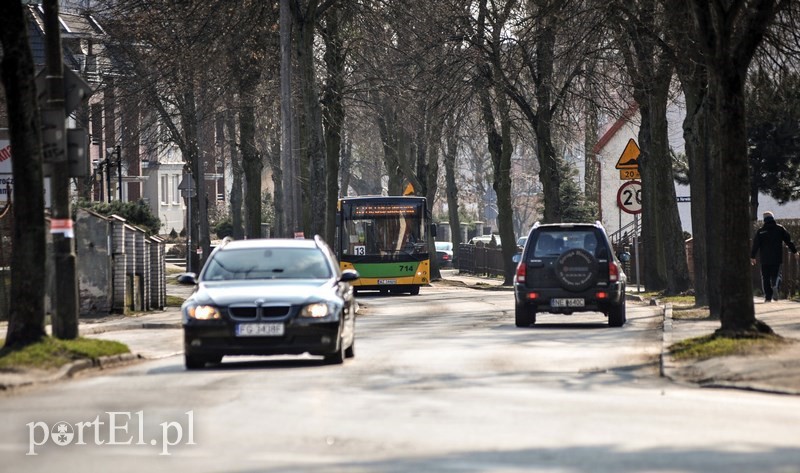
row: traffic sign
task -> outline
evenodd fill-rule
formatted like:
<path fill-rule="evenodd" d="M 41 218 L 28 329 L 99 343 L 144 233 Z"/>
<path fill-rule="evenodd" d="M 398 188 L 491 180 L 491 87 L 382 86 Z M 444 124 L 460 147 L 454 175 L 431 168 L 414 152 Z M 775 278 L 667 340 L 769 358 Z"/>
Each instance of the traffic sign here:
<path fill-rule="evenodd" d="M 638 159 L 640 154 L 640 150 L 635 140 L 631 138 L 628 142 L 616 164 L 616 169 L 638 169 Z"/>
<path fill-rule="evenodd" d="M 642 209 L 641 196 L 641 181 L 628 181 L 620 186 L 617 195 L 617 202 L 620 209 L 625 212 L 631 214 L 640 214 Z"/>
<path fill-rule="evenodd" d="M 64 67 L 63 74 L 64 111 L 67 117 L 77 109 L 82 102 L 92 95 L 94 91 L 91 86 L 79 75 L 67 67 Z M 37 87 L 37 95 L 40 106 L 46 103 L 47 97 L 47 76 L 44 67 L 36 75 L 35 80 Z"/>
<path fill-rule="evenodd" d="M 640 173 L 638 169 L 620 169 L 619 171 L 621 180 L 637 180 L 641 178 Z"/>

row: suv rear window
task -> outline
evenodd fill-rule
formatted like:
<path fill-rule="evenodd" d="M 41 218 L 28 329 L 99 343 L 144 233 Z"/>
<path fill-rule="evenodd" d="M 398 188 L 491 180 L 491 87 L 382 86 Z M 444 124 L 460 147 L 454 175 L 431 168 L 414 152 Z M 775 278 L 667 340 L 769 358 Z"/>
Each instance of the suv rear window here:
<path fill-rule="evenodd" d="M 579 248 L 583 249 L 595 255 L 598 244 L 597 238 L 593 229 L 581 230 L 570 229 L 565 231 L 555 230 L 542 231 L 538 236 L 534 250 L 533 257 L 551 257 L 558 256 L 565 251 L 570 249 Z"/>

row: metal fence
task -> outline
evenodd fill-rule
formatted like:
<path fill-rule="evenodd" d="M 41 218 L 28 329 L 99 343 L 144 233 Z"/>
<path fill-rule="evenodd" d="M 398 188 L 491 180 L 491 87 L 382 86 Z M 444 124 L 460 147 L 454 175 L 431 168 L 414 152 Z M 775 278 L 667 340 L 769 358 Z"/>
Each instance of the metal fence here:
<path fill-rule="evenodd" d="M 504 272 L 503 267 L 502 252 L 499 247 L 492 247 L 479 243 L 474 245 L 466 244 L 461 244 L 457 250 L 456 266 L 459 271 L 476 275 L 497 276 L 503 276 Z M 784 254 L 782 272 L 781 297 L 786 298 L 800 296 L 800 259 L 784 247 Z M 614 238 L 613 245 L 616 252 L 625 251 L 629 252 L 631 256 L 630 261 L 623 264 L 623 268 L 627 275 L 629 285 L 636 285 L 636 252 L 633 246 L 633 234 L 626 231 L 623 235 Z M 800 219 L 786 219 L 777 221 L 787 229 L 796 245 L 800 248 Z M 752 268 L 752 278 L 754 294 L 762 294 L 760 268 L 758 264 Z M 691 239 L 686 242 L 687 263 L 693 281 L 693 243 Z M 640 274 L 643 274 L 646 263 L 643 258 L 643 250 L 641 238 L 638 239 L 640 266 Z M 753 234 L 757 229 L 761 223 L 753 225 Z"/>
<path fill-rule="evenodd" d="M 500 247 L 486 245 L 480 242 L 474 245 L 468 244 L 459 244 L 456 260 L 457 264 L 457 269 L 461 272 L 469 273 L 477 275 L 498 276 L 502 277 L 504 274 L 504 266 L 503 262 L 502 251 Z"/>

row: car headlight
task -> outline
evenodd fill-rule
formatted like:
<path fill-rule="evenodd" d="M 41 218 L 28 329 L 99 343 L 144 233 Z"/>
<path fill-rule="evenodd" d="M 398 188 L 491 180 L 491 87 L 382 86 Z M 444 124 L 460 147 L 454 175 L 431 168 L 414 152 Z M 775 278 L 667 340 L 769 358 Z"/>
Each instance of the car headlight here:
<path fill-rule="evenodd" d="M 193 318 L 197 320 L 207 320 L 218 319 L 222 318 L 221 313 L 217 307 L 208 305 L 197 305 L 187 307 L 186 311 L 189 318 Z"/>
<path fill-rule="evenodd" d="M 301 317 L 318 318 L 322 318 L 327 316 L 331 314 L 331 311 L 327 303 L 315 303 L 306 306 L 301 310 L 300 315 Z"/>

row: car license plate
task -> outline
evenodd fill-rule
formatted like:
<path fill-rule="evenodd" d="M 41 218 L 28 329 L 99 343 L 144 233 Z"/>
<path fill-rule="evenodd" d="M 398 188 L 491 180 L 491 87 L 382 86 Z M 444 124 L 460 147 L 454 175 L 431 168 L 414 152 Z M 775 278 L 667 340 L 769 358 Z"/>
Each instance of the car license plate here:
<path fill-rule="evenodd" d="M 244 323 L 236 325 L 236 336 L 243 337 L 254 336 L 252 337 L 265 336 L 284 336 L 285 326 L 281 323 Z"/>
<path fill-rule="evenodd" d="M 582 298 L 557 298 L 551 300 L 551 307 L 583 307 L 585 304 L 585 300 Z"/>
<path fill-rule="evenodd" d="M 379 279 L 378 282 L 379 285 L 393 285 L 397 283 L 396 280 L 392 279 Z"/>

